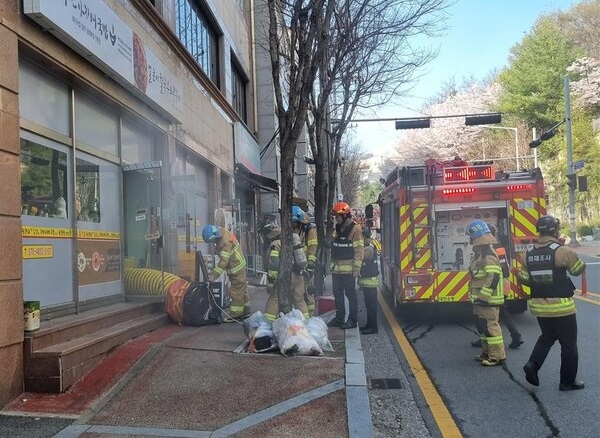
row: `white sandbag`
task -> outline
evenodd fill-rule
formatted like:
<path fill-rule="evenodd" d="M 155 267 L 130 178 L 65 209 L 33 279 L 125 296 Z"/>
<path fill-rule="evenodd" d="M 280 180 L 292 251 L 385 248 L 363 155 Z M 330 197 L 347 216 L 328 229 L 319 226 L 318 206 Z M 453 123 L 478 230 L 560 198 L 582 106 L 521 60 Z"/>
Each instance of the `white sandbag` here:
<path fill-rule="evenodd" d="M 268 323 L 268 321 L 262 312 L 257 311 L 249 317 L 243 321 L 243 326 L 244 332 L 247 338 L 251 339 L 258 328 L 260 327 L 261 323 L 266 322 Z"/>
<path fill-rule="evenodd" d="M 263 321 L 260 325 L 249 342 L 248 349 L 248 353 L 258 353 L 271 351 L 277 349 L 278 346 L 277 341 L 273 332 L 272 324 L 267 321 Z"/>
<path fill-rule="evenodd" d="M 311 356 L 322 355 L 323 351 L 319 345 L 309 332 L 304 323 L 302 313 L 296 310 L 286 314 L 281 314 L 273 323 L 273 331 L 279 345 L 280 351 L 285 357 L 293 354 Z"/>
<path fill-rule="evenodd" d="M 328 338 L 328 329 L 327 325 L 324 320 L 319 317 L 315 316 L 310 318 L 309 318 L 305 325 L 306 325 L 307 329 L 311 335 L 319 345 L 323 351 L 334 351 L 333 347 Z"/>

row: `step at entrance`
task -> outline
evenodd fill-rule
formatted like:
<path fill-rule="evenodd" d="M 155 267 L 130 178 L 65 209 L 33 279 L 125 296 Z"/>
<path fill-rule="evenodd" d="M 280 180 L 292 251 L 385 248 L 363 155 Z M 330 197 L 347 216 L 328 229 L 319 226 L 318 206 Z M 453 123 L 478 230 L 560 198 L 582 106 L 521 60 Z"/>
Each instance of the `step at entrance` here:
<path fill-rule="evenodd" d="M 59 393 L 64 392 L 105 357 L 108 352 L 129 340 L 156 329 L 168 323 L 169 320 L 162 303 L 120 303 L 58 318 L 51 321 L 43 322 L 39 330 L 25 335 L 24 344 L 24 373 L 25 391 Z"/>

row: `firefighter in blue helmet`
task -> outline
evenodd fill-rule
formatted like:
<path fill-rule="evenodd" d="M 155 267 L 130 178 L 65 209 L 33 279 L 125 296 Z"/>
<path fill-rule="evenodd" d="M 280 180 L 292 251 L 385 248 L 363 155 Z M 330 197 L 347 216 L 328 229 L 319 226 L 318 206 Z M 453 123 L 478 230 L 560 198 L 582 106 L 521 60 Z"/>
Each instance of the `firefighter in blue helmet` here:
<path fill-rule="evenodd" d="M 242 319 L 250 315 L 251 311 L 249 295 L 247 290 L 246 261 L 236 236 L 225 228 L 213 225 L 206 225 L 203 229 L 202 234 L 203 240 L 208 243 L 213 243 L 217 245 L 216 253 L 219 257 L 218 263 L 209 274 L 208 281 L 215 281 L 225 270 L 231 283 L 229 292 L 231 299 L 230 314 L 223 322 L 234 322 L 238 319 Z"/>
<path fill-rule="evenodd" d="M 493 247 L 497 243 L 486 223 L 480 220 L 474 220 L 466 227 L 466 232 L 473 246 L 474 258 L 469 268 L 471 275 L 469 290 L 469 296 L 473 306 L 473 312 L 476 318 L 476 325 L 482 341 L 482 353 L 476 357 L 485 366 L 494 366 L 501 365 L 506 359 L 501 328 L 499 324 L 499 308 L 504 302 L 502 269 L 499 259 Z"/>
<path fill-rule="evenodd" d="M 561 245 L 558 239 L 560 231 L 560 220 L 548 215 L 539 218 L 536 225 L 540 237 L 532 250 L 528 251 L 520 271 L 514 269 L 513 272 L 521 283 L 530 287 L 531 291 L 530 310 L 537 318 L 541 332 L 528 361 L 524 366 L 526 381 L 535 386 L 539 385 L 538 373 L 555 341 L 559 341 L 561 348 L 561 361 L 559 391 L 566 391 L 584 389 L 584 383 L 576 378 L 578 366 L 577 328 L 575 301 L 572 299 L 575 288 L 567 273 L 577 276 L 582 274 L 586 266 L 572 249 Z"/>

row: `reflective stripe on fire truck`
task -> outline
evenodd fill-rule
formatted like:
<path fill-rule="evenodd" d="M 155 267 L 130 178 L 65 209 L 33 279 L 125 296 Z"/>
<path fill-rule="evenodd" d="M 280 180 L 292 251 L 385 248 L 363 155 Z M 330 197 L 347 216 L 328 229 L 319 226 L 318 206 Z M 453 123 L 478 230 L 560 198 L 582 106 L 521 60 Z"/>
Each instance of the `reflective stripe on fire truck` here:
<path fill-rule="evenodd" d="M 430 246 L 429 237 L 429 208 L 425 205 L 414 208 L 414 224 L 411 223 L 410 206 L 405 204 L 400 207 L 400 248 L 401 252 L 400 261 L 400 270 L 431 268 L 432 260 L 431 248 L 425 246 Z M 412 225 L 414 227 L 415 245 L 418 249 L 418 257 L 416 261 L 413 261 L 413 236 L 411 230 Z"/>
<path fill-rule="evenodd" d="M 449 302 L 468 301 L 468 288 L 470 277 L 469 271 L 444 271 L 442 272 L 433 272 L 434 280 L 433 284 L 427 286 L 409 285 L 411 286 L 403 285 L 403 298 L 407 301 L 430 301 Z"/>

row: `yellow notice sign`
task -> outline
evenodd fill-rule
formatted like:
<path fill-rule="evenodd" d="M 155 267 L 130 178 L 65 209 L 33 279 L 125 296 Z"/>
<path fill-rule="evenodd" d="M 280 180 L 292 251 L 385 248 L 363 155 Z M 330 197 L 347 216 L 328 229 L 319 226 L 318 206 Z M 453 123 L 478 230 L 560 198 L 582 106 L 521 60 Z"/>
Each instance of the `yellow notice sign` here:
<path fill-rule="evenodd" d="M 38 259 L 53 258 L 54 254 L 53 245 L 22 245 L 22 259 Z"/>
<path fill-rule="evenodd" d="M 22 226 L 22 237 L 41 238 L 69 238 L 73 237 L 73 230 L 69 228 L 62 228 L 42 227 L 26 226 Z"/>

